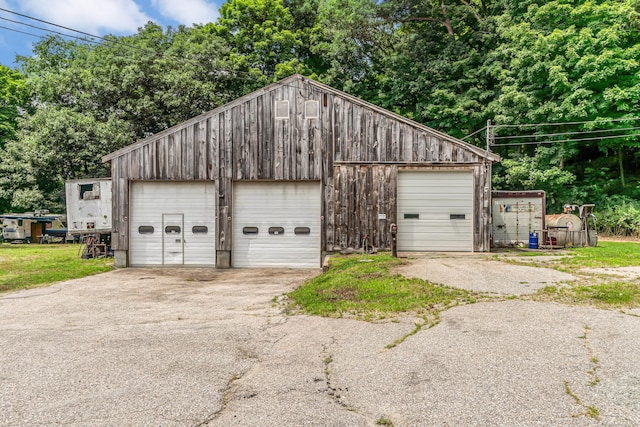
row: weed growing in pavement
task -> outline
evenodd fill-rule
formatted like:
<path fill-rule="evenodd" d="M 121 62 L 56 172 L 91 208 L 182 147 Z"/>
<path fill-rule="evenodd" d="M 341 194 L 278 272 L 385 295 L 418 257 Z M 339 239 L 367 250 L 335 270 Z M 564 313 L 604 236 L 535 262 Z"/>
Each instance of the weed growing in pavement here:
<path fill-rule="evenodd" d="M 586 416 L 598 420 L 599 418 L 599 411 L 597 407 L 584 404 L 580 398 L 580 397 L 575 394 L 571 389 L 568 381 L 564 381 L 564 386 L 566 394 L 573 398 L 576 404 L 583 407 L 585 410 L 585 412 L 580 414 L 574 414 L 573 417 Z"/>
<path fill-rule="evenodd" d="M 390 419 L 383 417 L 376 420 L 376 425 L 393 427 L 393 423 Z"/>
<path fill-rule="evenodd" d="M 577 337 L 582 340 L 583 347 L 587 350 L 591 367 L 587 372 L 590 380 L 588 384 L 592 387 L 596 386 L 600 381 L 598 374 L 598 370 L 600 367 L 599 359 L 595 355 L 589 341 L 589 335 L 591 332 L 591 328 L 589 325 L 585 325 L 583 335 Z M 586 412 L 579 414 L 574 414 L 574 417 L 581 416 L 587 416 L 595 419 L 599 419 L 599 411 L 597 407 L 584 404 L 578 395 L 571 389 L 568 381 L 564 381 L 564 386 L 566 394 L 573 398 L 576 403 L 584 408 Z"/>
<path fill-rule="evenodd" d="M 593 386 L 597 385 L 600 381 L 598 374 L 598 370 L 600 367 L 600 363 L 598 358 L 596 357 L 592 347 L 591 346 L 589 340 L 589 333 L 591 332 L 591 328 L 586 324 L 584 327 L 584 335 L 580 337 L 583 341 L 583 346 L 587 351 L 589 355 L 589 359 L 591 364 L 591 368 L 587 372 L 590 378 L 589 386 Z"/>

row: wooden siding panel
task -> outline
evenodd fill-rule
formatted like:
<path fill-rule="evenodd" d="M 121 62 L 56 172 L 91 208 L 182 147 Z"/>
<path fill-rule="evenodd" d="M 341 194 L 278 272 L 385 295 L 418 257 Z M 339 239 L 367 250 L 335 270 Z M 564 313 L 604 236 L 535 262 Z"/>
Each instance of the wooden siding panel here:
<path fill-rule="evenodd" d="M 333 224 L 327 224 L 327 236 L 336 236 L 333 241 L 327 237 L 327 250 L 359 249 L 363 247 L 364 236 L 368 235 L 370 245 L 380 249 L 391 249 L 390 236 L 388 230 L 390 224 L 396 221 L 396 186 L 397 166 L 391 165 L 354 166 L 340 165 L 335 167 L 334 176 L 335 188 L 333 189 L 334 201 Z M 379 214 L 383 214 L 383 218 L 379 218 Z"/>
<path fill-rule="evenodd" d="M 195 154 L 195 159 L 194 163 L 196 168 L 194 175 L 195 179 L 202 180 L 208 179 L 208 164 L 207 133 L 207 121 L 203 120 L 194 125 L 194 133 L 195 131 L 194 140 L 196 145 L 194 150 Z"/>
<path fill-rule="evenodd" d="M 218 203 L 218 219 L 217 226 L 218 236 L 217 249 L 223 251 L 231 251 L 231 237 L 232 209 L 232 181 L 234 170 L 233 147 L 232 149 L 233 138 L 232 115 L 231 111 L 227 110 L 219 115 L 219 135 L 224 137 L 220 142 L 220 147 L 218 151 L 219 156 Z"/>

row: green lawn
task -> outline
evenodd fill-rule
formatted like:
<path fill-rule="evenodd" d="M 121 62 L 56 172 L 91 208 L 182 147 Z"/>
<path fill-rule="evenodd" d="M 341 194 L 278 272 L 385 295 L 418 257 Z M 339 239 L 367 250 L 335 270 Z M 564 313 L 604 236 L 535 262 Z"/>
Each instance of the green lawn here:
<path fill-rule="evenodd" d="M 113 267 L 113 259 L 109 258 L 97 259 L 81 259 L 79 253 L 80 245 L 58 244 L 43 245 L 33 244 L 16 244 L 2 243 L 0 247 L 0 292 L 3 292 L 45 285 L 65 280 L 78 278 L 103 272 L 110 271 Z"/>
<path fill-rule="evenodd" d="M 620 242 L 602 241 L 595 247 L 573 248 L 568 251 L 571 256 L 562 259 L 562 264 L 568 267 L 617 267 L 640 266 L 640 243 L 636 242 Z"/>

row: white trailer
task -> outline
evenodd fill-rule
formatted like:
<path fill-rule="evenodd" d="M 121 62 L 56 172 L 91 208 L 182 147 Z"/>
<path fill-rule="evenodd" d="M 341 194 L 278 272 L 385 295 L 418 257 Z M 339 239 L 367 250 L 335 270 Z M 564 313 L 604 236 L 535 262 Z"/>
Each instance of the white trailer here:
<path fill-rule="evenodd" d="M 96 178 L 92 179 L 85 179 L 66 181 L 65 186 L 68 230 L 70 234 L 76 235 L 95 234 L 110 234 L 112 229 L 112 200 L 111 185 L 112 183 L 110 178 Z"/>
<path fill-rule="evenodd" d="M 545 191 L 492 191 L 492 247 L 522 247 L 528 245 L 530 233 L 536 233 L 540 236 L 545 227 L 546 201 Z"/>

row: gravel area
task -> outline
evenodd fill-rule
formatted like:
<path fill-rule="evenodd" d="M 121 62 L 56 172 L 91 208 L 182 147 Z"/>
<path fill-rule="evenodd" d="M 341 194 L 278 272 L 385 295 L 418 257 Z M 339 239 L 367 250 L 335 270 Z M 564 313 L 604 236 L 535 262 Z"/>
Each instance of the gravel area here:
<path fill-rule="evenodd" d="M 636 280 L 640 279 L 640 266 L 632 266 L 628 267 L 622 267 L 590 268 L 584 268 L 580 271 L 593 274 L 603 274 L 608 275 L 627 280 Z"/>
<path fill-rule="evenodd" d="M 387 419 L 395 426 L 549 426 L 640 426 L 640 317 L 617 312 L 516 300 L 459 306 L 442 313 L 440 324 L 411 336 L 394 348 L 385 347 L 415 329 L 414 318 L 376 323 L 285 314 L 274 300 L 318 270 L 161 270 L 127 269 L 29 291 L 0 295 L 0 426 L 123 426 L 374 426 Z M 597 410 L 598 419 L 585 415 L 589 406 Z M 461 258 L 455 264 L 460 265 L 481 259 Z"/>
<path fill-rule="evenodd" d="M 468 254 L 422 254 L 404 254 L 409 263 L 398 268 L 397 272 L 407 277 L 417 277 L 431 282 L 488 294 L 513 295 L 521 295 L 532 294 L 546 286 L 576 280 L 574 276 L 551 269 L 531 266 L 516 265 L 505 262 L 486 259 L 486 255 Z"/>

